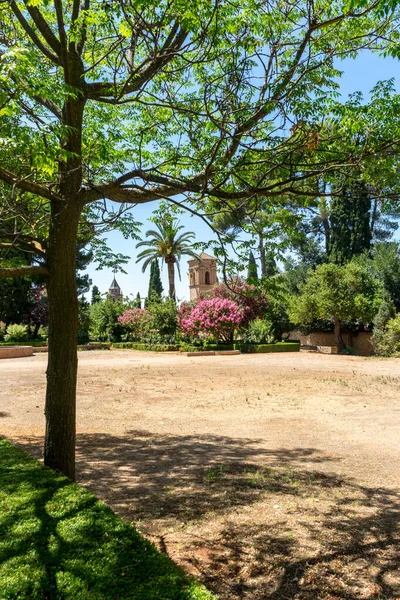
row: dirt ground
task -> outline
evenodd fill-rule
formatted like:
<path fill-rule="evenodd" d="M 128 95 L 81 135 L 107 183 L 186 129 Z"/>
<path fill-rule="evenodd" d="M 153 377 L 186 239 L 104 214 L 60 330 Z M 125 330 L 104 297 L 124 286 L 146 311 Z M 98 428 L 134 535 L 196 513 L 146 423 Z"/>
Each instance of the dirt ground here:
<path fill-rule="evenodd" d="M 400 495 L 397 487 L 400 481 L 400 359 L 391 360 L 306 353 L 202 357 L 190 358 L 176 354 L 143 353 L 128 351 L 95 351 L 79 354 L 78 415 L 78 479 L 185 568 L 219 595 L 220 600 L 314 599 L 400 599 Z M 39 457 L 43 440 L 46 354 L 28 358 L 0 360 L 0 433 Z"/>

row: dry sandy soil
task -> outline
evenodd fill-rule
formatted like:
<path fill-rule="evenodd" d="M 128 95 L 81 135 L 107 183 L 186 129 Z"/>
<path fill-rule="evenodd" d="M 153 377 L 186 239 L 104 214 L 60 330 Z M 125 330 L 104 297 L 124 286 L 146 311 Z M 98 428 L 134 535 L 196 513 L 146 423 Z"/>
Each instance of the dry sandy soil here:
<path fill-rule="evenodd" d="M 176 354 L 143 353 L 126 351 L 80 353 L 78 396 L 78 481 L 85 485 L 224 600 L 305 599 L 400 599 L 400 496 L 397 488 L 400 480 L 400 361 L 306 353 L 190 358 Z M 40 454 L 44 429 L 43 402 L 45 387 L 46 354 L 28 358 L 0 360 L 0 432 L 36 456 Z"/>

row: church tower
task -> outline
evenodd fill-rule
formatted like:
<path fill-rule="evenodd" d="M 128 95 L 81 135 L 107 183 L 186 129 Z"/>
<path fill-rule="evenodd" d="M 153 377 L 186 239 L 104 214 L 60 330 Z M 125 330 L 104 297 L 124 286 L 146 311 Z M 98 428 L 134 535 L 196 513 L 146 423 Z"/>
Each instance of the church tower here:
<path fill-rule="evenodd" d="M 122 291 L 117 282 L 114 273 L 114 278 L 108 291 L 108 293 L 109 297 L 113 300 L 122 300 L 123 296 Z"/>
<path fill-rule="evenodd" d="M 189 268 L 189 276 L 190 298 L 191 301 L 196 299 L 200 293 L 204 293 L 210 290 L 218 281 L 216 263 L 216 258 L 205 253 L 200 253 L 200 262 L 195 259 L 188 260 Z"/>

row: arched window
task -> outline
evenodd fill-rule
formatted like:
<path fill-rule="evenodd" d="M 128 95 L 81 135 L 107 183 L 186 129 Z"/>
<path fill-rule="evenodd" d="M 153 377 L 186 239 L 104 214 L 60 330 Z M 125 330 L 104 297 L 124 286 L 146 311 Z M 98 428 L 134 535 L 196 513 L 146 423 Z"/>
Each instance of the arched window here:
<path fill-rule="evenodd" d="M 205 273 L 205 283 L 206 285 L 210 285 L 210 274 L 207 270 Z"/>

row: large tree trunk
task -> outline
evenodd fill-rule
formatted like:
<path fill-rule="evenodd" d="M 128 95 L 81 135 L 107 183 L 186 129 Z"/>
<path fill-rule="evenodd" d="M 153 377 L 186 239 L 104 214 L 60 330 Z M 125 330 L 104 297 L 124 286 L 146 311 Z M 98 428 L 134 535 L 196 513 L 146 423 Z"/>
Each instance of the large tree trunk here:
<path fill-rule="evenodd" d="M 344 348 L 345 346 L 342 338 L 341 331 L 341 322 L 339 319 L 335 319 L 334 322 L 334 333 L 337 345 L 338 351 L 341 352 Z"/>
<path fill-rule="evenodd" d="M 49 272 L 47 286 L 49 306 L 49 322 L 47 384 L 45 412 L 46 418 L 46 430 L 44 454 L 44 461 L 46 465 L 61 472 L 73 480 L 75 479 L 75 449 L 76 403 L 77 355 L 78 304 L 76 285 L 76 243 L 79 217 L 82 207 L 73 201 L 54 204 L 52 210 L 47 262 Z"/>
<path fill-rule="evenodd" d="M 175 300 L 175 270 L 174 261 L 168 261 L 167 264 L 168 271 L 169 291 L 169 297 L 173 300 Z"/>

